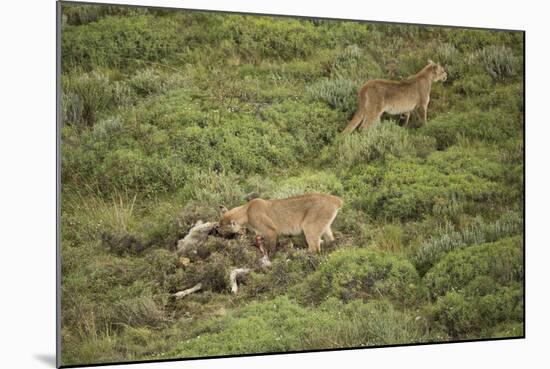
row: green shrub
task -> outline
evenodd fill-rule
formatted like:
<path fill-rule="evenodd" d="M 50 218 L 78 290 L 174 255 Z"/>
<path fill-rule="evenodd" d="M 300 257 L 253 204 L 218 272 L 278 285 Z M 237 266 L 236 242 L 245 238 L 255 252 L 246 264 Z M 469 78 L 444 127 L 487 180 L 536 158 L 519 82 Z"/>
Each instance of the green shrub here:
<path fill-rule="evenodd" d="M 397 253 L 402 251 L 404 238 L 404 233 L 403 229 L 400 225 L 394 224 L 386 224 L 376 232 L 373 244 L 377 250 L 393 253 Z"/>
<path fill-rule="evenodd" d="M 363 46 L 376 39 L 376 33 L 372 27 L 373 25 L 362 22 L 343 22 L 327 19 L 315 19 L 311 21 L 316 25 L 316 29 L 321 35 L 321 36 L 328 44 L 325 48 L 332 51 L 335 48 L 346 46 Z"/>
<path fill-rule="evenodd" d="M 471 174 L 489 180 L 498 180 L 503 178 L 507 169 L 501 162 L 501 153 L 496 147 L 488 146 L 490 147 L 473 144 L 463 143 L 463 144 L 451 147 L 444 151 L 437 151 L 430 154 L 426 159 L 426 163 L 436 168 L 438 172 L 448 175 L 461 173 L 466 174 Z"/>
<path fill-rule="evenodd" d="M 509 212 L 493 223 L 486 223 L 480 218 L 475 218 L 474 222 L 461 231 L 456 231 L 452 225 L 448 223 L 433 236 L 421 244 L 417 251 L 414 259 L 417 269 L 423 274 L 441 258 L 451 251 L 468 246 L 487 242 L 491 242 L 520 233 L 523 229 L 523 218 L 520 214 L 513 212 Z"/>
<path fill-rule="evenodd" d="M 338 214 L 333 223 L 332 229 L 342 233 L 344 235 L 349 236 L 348 241 L 351 242 L 361 244 L 367 244 L 367 241 L 372 237 L 370 221 L 372 220 L 369 215 L 364 213 L 361 209 L 357 209 L 351 199 L 344 197 L 344 205 Z"/>
<path fill-rule="evenodd" d="M 435 205 L 444 206 L 454 201 L 479 202 L 505 201 L 503 190 L 496 182 L 480 177 L 468 171 L 460 172 L 446 172 L 432 165 L 428 165 L 417 160 L 407 160 L 402 158 L 387 160 L 384 166 L 367 171 L 363 168 L 352 176 L 342 181 L 353 206 L 366 212 L 369 216 L 384 221 L 406 220 L 421 219 L 432 213 Z"/>
<path fill-rule="evenodd" d="M 281 199 L 306 193 L 317 192 L 337 195 L 341 195 L 343 192 L 343 187 L 341 183 L 334 173 L 323 171 L 317 172 L 306 172 L 299 176 L 289 178 L 274 185 L 275 188 L 271 191 L 267 193 L 267 197 L 275 199 Z"/>
<path fill-rule="evenodd" d="M 514 117 L 507 114 L 500 110 L 481 111 L 477 110 L 463 113 L 444 113 L 432 119 L 419 130 L 424 135 L 435 137 L 438 149 L 444 149 L 457 143 L 460 137 L 464 137 L 472 139 L 493 142 L 501 141 L 517 135 L 518 127 Z"/>
<path fill-rule="evenodd" d="M 133 92 L 139 96 L 145 97 L 183 86 L 189 88 L 189 85 L 192 84 L 189 77 L 185 71 L 177 71 L 170 73 L 164 72 L 157 68 L 150 68 L 146 68 L 137 70 L 136 73 L 129 78 L 126 83 Z"/>
<path fill-rule="evenodd" d="M 137 194 L 130 194 L 126 192 L 114 192 L 105 197 L 100 197 L 96 195 L 90 195 L 85 191 L 81 191 L 75 187 L 70 191 L 66 189 L 62 206 L 62 211 L 63 215 L 61 221 L 63 233 L 67 240 L 74 240 L 77 244 L 100 240 L 102 234 L 116 235 L 119 241 L 126 238 L 130 233 L 134 233 L 137 227 L 138 221 L 138 216 L 136 216 L 136 209 L 139 205 L 142 199 L 137 200 Z"/>
<path fill-rule="evenodd" d="M 111 16 L 115 15 L 122 16 L 130 16 L 142 14 L 146 14 L 149 10 L 146 8 L 140 8 L 124 6 L 113 6 L 82 4 L 77 5 L 68 3 L 64 3 L 62 6 L 62 12 L 63 16 L 66 20 L 66 24 L 73 25 L 81 25 L 96 21 L 107 16 Z"/>
<path fill-rule="evenodd" d="M 319 157 L 319 153 L 324 145 L 331 143 L 341 128 L 344 119 L 344 114 L 336 112 L 324 106 L 320 103 L 307 103 L 301 100 L 295 101 L 287 101 L 283 103 L 273 105 L 262 111 L 266 121 L 271 122 L 280 132 L 273 132 L 273 134 L 285 137 L 286 143 L 293 151 L 292 155 L 296 157 L 300 163 L 309 163 Z"/>
<path fill-rule="evenodd" d="M 75 76 L 69 76 L 62 78 L 62 114 L 65 124 L 73 124 L 90 126 L 94 124 L 97 118 L 98 114 L 108 108 L 113 106 L 113 94 L 108 75 L 101 72 L 95 71 L 90 73 L 85 73 Z"/>
<path fill-rule="evenodd" d="M 523 83 L 513 83 L 504 85 L 497 84 L 490 93 L 482 94 L 476 102 L 479 107 L 483 109 L 491 108 L 495 108 L 500 110 L 511 118 L 513 124 L 510 128 L 516 137 L 521 134 L 523 134 L 524 126 L 523 118 L 524 108 L 523 90 L 524 86 Z"/>
<path fill-rule="evenodd" d="M 450 82 L 460 77 L 460 63 L 463 62 L 461 52 L 452 44 L 448 43 L 444 43 L 439 45 L 435 51 L 435 56 L 434 61 L 442 65 L 447 73 L 447 77 Z"/>
<path fill-rule="evenodd" d="M 382 76 L 382 71 L 378 64 L 373 61 L 372 57 L 361 49 L 356 45 L 351 45 L 347 47 L 334 58 L 330 67 L 331 78 L 334 80 L 344 80 L 348 79 L 354 81 L 362 83 L 369 79 L 378 78 Z"/>
<path fill-rule="evenodd" d="M 222 320 L 213 321 L 194 332 L 195 336 L 179 342 L 167 357 L 190 357 L 220 355 L 231 355 L 247 353 L 283 352 L 291 350 L 303 350 L 395 344 L 409 342 L 421 342 L 426 339 L 420 327 L 415 323 L 414 319 L 393 309 L 389 303 L 383 301 L 364 304 L 358 301 L 345 305 L 333 299 L 323 304 L 321 309 L 315 310 L 302 307 L 285 297 L 278 298 L 260 303 L 256 302 Z"/>
<path fill-rule="evenodd" d="M 146 69 L 137 71 L 135 75 L 130 78 L 128 82 L 131 87 L 141 96 L 145 96 L 156 93 L 161 91 L 163 87 L 163 82 L 160 76 L 155 69 L 150 68 Z"/>
<path fill-rule="evenodd" d="M 81 122 L 83 119 L 83 104 L 82 100 L 78 94 L 71 92 L 62 92 L 61 97 L 61 106 L 62 122 L 65 124 L 70 124 L 70 122 Z"/>
<path fill-rule="evenodd" d="M 345 302 L 360 298 L 365 300 L 385 298 L 400 306 L 408 306 L 423 298 L 422 287 L 417 273 L 413 266 L 407 260 L 400 256 L 364 249 L 337 250 L 330 254 L 326 261 L 322 262 L 318 270 L 307 278 L 303 285 L 299 285 L 294 291 L 296 298 L 300 298 L 309 303 L 318 303 L 332 296 Z"/>
<path fill-rule="evenodd" d="M 144 325 L 157 325 L 167 321 L 167 316 L 163 313 L 164 295 L 152 293 L 155 284 L 145 279 L 141 279 L 149 267 L 141 258 L 120 258 L 87 244 L 85 247 L 92 247 L 94 258 L 88 258 L 88 263 L 82 265 L 81 260 L 76 264 L 71 274 L 64 274 L 62 285 L 62 296 L 64 309 L 63 322 L 64 326 L 71 326 L 81 337 L 102 335 L 121 329 L 121 324 Z M 66 250 L 63 258 L 68 258 L 82 256 L 83 252 L 77 252 Z M 78 291 L 86 291 L 85 295 Z"/>
<path fill-rule="evenodd" d="M 274 18 L 240 15 L 225 16 L 222 19 L 221 32 L 229 39 L 237 44 L 238 55 L 246 61 L 256 63 L 265 58 L 280 60 L 288 60 L 307 57 L 314 52 L 314 45 L 318 45 L 323 41 L 311 22 L 303 20 Z"/>
<path fill-rule="evenodd" d="M 127 189 L 133 192 L 141 192 L 147 195 L 151 195 L 155 193 L 161 193 L 168 190 L 173 190 L 182 186 L 188 177 L 188 172 L 176 156 L 168 157 L 162 157 L 161 155 L 147 156 L 140 149 L 120 149 L 106 153 L 103 161 L 97 169 L 97 180 L 100 188 L 106 192 L 116 189 Z"/>
<path fill-rule="evenodd" d="M 305 249 L 280 250 L 283 240 L 279 239 L 279 247 L 278 254 L 282 253 L 285 257 L 277 257 L 272 261 L 272 265 L 269 270 L 251 274 L 242 290 L 251 297 L 255 297 L 261 294 L 275 297 L 286 293 L 289 287 L 301 282 L 317 269 L 322 257 L 310 253 Z"/>
<path fill-rule="evenodd" d="M 156 326 L 165 321 L 166 321 L 165 315 L 158 305 L 152 298 L 143 296 L 117 302 L 113 308 L 114 310 L 113 315 L 116 317 L 112 324 L 124 324 L 136 326 L 146 325 L 147 326 Z"/>
<path fill-rule="evenodd" d="M 459 292 L 467 289 L 468 283 L 475 281 L 475 276 L 487 275 L 501 285 L 507 286 L 515 282 L 523 281 L 522 244 L 520 237 L 514 237 L 491 243 L 483 243 L 483 239 L 477 244 L 461 250 L 456 250 L 449 253 L 427 273 L 424 279 L 432 298 L 444 295 L 447 291 L 454 290 Z"/>
<path fill-rule="evenodd" d="M 360 85 L 360 81 L 355 81 L 348 79 L 323 79 L 308 87 L 306 91 L 308 97 L 315 101 L 321 101 L 327 104 L 332 108 L 351 114 L 357 107 L 357 97 L 358 89 Z"/>
<path fill-rule="evenodd" d="M 471 98 L 475 97 L 476 98 L 487 95 L 488 92 L 494 87 L 492 82 L 491 77 L 485 74 L 476 74 L 474 75 L 468 75 L 463 77 L 459 80 L 455 81 L 452 86 L 452 90 L 457 93 L 461 94 L 467 97 Z"/>
<path fill-rule="evenodd" d="M 521 284 L 524 279 L 522 257 L 522 242 L 518 236 L 493 243 L 479 245 L 451 252 L 426 274 L 424 280 L 431 296 L 435 300 L 435 304 L 429 308 L 429 318 L 433 320 L 435 324 L 441 324 L 451 337 L 456 339 L 473 338 L 486 338 L 502 336 L 502 332 L 492 329 L 503 322 L 516 322 L 521 324 L 523 317 L 523 289 Z M 521 335 L 515 328 L 504 335 L 508 336 Z"/>
<path fill-rule="evenodd" d="M 413 152 L 414 149 L 409 140 L 405 130 L 390 122 L 391 123 L 377 124 L 363 133 L 345 136 L 335 143 L 338 145 L 334 154 L 336 162 L 342 166 L 348 166 L 363 162 L 367 163 L 377 159 L 384 159 L 388 156 L 392 156 L 401 157 Z"/>
<path fill-rule="evenodd" d="M 68 26 L 63 29 L 61 50 L 62 48 L 63 69 L 64 73 L 77 68 L 82 68 L 89 70 L 95 67 L 128 68 L 137 66 L 140 61 L 159 61 L 172 57 L 182 50 L 187 38 L 182 37 L 181 30 L 176 21 L 170 17 L 155 17 L 151 15 L 139 15 L 134 17 L 116 16 L 108 17 L 80 26 Z"/>
<path fill-rule="evenodd" d="M 485 66 L 487 72 L 494 80 L 502 80 L 508 77 L 511 77 L 515 75 L 517 71 L 517 66 L 518 62 L 511 49 L 505 46 L 489 46 L 481 50 L 479 54 L 479 58 Z"/>
<path fill-rule="evenodd" d="M 245 193 L 239 182 L 239 176 L 232 173 L 219 173 L 204 171 L 200 171 L 193 174 L 185 184 L 181 192 L 186 193 L 185 197 L 191 199 L 199 204 L 206 205 L 217 209 L 219 205 L 223 205 L 229 208 L 241 205 L 245 197 Z"/>
<path fill-rule="evenodd" d="M 322 76 L 323 70 L 320 62 L 305 61 L 297 59 L 292 61 L 280 63 L 264 60 L 259 65 L 248 64 L 240 65 L 238 71 L 240 77 L 245 79 L 250 78 L 254 78 L 255 82 L 261 85 L 267 80 L 279 83 L 284 82 L 295 85 L 297 81 L 304 82 L 310 82 Z"/>
<path fill-rule="evenodd" d="M 182 204 L 177 200 L 173 198 L 166 201 L 155 201 L 147 207 L 151 210 L 145 214 L 140 214 L 141 221 L 136 228 L 139 235 L 141 235 L 147 244 L 169 250 L 175 250 L 175 246 L 178 240 L 183 237 L 184 230 L 182 226 Z"/>
<path fill-rule="evenodd" d="M 418 157 L 425 158 L 429 155 L 436 150 L 437 145 L 437 141 L 434 137 L 426 136 L 419 134 L 409 134 L 408 139 L 409 144 L 412 148 L 412 152 Z"/>
<path fill-rule="evenodd" d="M 496 32 L 489 30 L 463 29 L 454 29 L 443 33 L 442 38 L 447 42 L 452 44 L 462 52 L 472 52 L 494 45 L 504 44 L 519 50 L 521 50 L 523 39 L 521 32 Z"/>
<path fill-rule="evenodd" d="M 507 322 L 501 323 L 493 327 L 489 327 L 486 331 L 481 333 L 484 337 L 500 338 L 507 337 L 520 337 L 524 336 L 524 322 Z"/>
<path fill-rule="evenodd" d="M 264 173 L 274 166 L 284 167 L 292 164 L 296 161 L 289 146 L 291 139 L 290 135 L 277 135 L 273 125 L 259 125 L 249 116 L 242 115 L 233 117 L 224 124 L 210 126 L 204 128 L 195 126 L 182 129 L 169 138 L 177 147 L 177 157 L 183 162 L 197 167 L 210 169 L 218 172 L 229 171 L 235 171 L 241 173 Z"/>
<path fill-rule="evenodd" d="M 123 124 L 120 117 L 111 117 L 101 120 L 95 124 L 92 130 L 92 133 L 94 140 L 103 141 L 108 141 L 112 137 L 116 135 L 121 133 L 123 126 Z"/>

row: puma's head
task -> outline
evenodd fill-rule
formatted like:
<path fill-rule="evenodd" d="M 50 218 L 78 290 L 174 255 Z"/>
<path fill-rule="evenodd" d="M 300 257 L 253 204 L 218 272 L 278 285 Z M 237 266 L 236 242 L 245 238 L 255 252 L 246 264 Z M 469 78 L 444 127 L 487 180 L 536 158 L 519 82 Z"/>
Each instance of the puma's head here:
<path fill-rule="evenodd" d="M 428 64 L 432 67 L 433 81 L 437 82 L 438 81 L 445 81 L 447 78 L 447 74 L 443 67 L 439 64 L 432 61 L 433 60 L 428 60 Z"/>
<path fill-rule="evenodd" d="M 232 215 L 225 206 L 220 205 L 219 209 L 220 211 L 220 219 L 218 229 L 222 234 L 233 234 L 241 232 L 241 225 L 236 221 Z"/>

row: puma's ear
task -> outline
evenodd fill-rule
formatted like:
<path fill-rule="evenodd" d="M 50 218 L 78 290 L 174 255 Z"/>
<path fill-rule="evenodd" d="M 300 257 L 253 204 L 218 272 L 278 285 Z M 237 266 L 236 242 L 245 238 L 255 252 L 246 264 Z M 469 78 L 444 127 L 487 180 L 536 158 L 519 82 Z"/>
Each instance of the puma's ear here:
<path fill-rule="evenodd" d="M 224 206 L 222 205 L 219 205 L 219 210 L 220 216 L 221 216 L 229 210 Z"/>

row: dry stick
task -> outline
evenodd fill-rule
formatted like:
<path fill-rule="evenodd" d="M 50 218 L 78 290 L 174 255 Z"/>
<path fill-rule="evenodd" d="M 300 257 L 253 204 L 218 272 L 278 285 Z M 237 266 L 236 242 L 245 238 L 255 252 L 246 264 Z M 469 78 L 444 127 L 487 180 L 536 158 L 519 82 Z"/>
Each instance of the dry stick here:
<path fill-rule="evenodd" d="M 267 254 L 266 254 L 260 259 L 261 265 L 264 268 L 270 267 L 272 264 L 270 260 L 269 259 Z"/>
<path fill-rule="evenodd" d="M 237 278 L 241 276 L 243 276 L 249 273 L 251 269 L 247 268 L 238 268 L 231 271 L 230 276 L 231 289 L 234 294 L 238 293 L 239 286 L 238 288 Z"/>
<path fill-rule="evenodd" d="M 194 286 L 188 289 L 174 293 L 173 295 L 176 299 L 180 299 L 188 295 L 200 290 L 202 287 L 202 283 L 199 283 Z"/>
<path fill-rule="evenodd" d="M 199 219 L 195 224 L 189 231 L 187 235 L 182 239 L 178 241 L 177 246 L 177 252 L 179 255 L 183 255 L 187 249 L 197 244 L 204 242 L 208 236 L 211 231 L 218 226 L 218 222 L 208 222 L 204 223 Z"/>

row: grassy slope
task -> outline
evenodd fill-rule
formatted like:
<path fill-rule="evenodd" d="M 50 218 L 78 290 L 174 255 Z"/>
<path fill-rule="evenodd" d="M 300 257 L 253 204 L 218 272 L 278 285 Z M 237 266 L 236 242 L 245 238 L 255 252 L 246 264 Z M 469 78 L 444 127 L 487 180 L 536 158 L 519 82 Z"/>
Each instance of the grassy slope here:
<path fill-rule="evenodd" d="M 521 335 L 523 331 L 522 246 L 523 162 L 522 37 L 518 34 L 350 23 L 157 12 L 122 7 L 64 6 L 62 100 L 65 125 L 62 132 L 62 343 L 64 364 L 405 343 Z M 274 199 L 310 191 L 328 192 L 342 196 L 346 202 L 334 225 L 337 241 L 320 255 L 308 255 L 303 237 L 281 238 L 281 249 L 268 272 L 260 272 L 250 238 L 226 241 L 211 237 L 199 252 L 182 261 L 173 254 L 175 244 L 196 220 L 215 219 L 218 205 L 237 206 L 252 190 Z M 353 113 L 356 89 L 366 78 L 399 78 L 416 72 L 428 58 L 440 61 L 449 72 L 449 81 L 433 86 L 428 125 L 406 130 L 387 117 L 372 131 L 343 138 L 338 135 Z M 256 267 L 237 297 L 228 293 L 227 272 L 238 265 Z M 175 303 L 169 295 L 200 281 L 206 286 L 203 291 Z"/>

